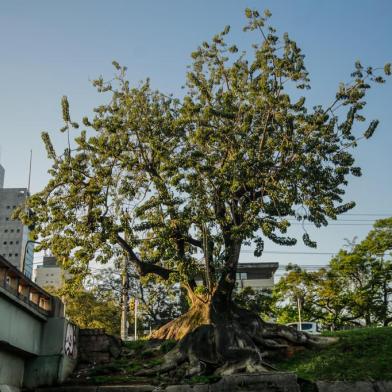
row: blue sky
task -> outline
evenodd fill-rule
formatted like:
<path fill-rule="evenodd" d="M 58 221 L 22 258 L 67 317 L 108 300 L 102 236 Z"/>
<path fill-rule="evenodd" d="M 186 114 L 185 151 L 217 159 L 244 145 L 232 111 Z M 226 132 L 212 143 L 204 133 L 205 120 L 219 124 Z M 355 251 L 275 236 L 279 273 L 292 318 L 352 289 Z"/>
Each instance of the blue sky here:
<path fill-rule="evenodd" d="M 30 1 L 2 0 L 0 4 L 0 128 L 1 162 L 6 170 L 5 187 L 26 187 L 29 155 L 29 150 L 33 149 L 32 191 L 40 191 L 48 179 L 47 171 L 49 164 L 40 137 L 41 130 L 49 131 L 57 148 L 65 148 L 65 138 L 57 131 L 61 126 L 60 101 L 62 95 L 69 96 L 72 118 L 77 121 L 105 98 L 96 94 L 89 81 L 101 74 L 108 79 L 113 75 L 111 63 L 114 59 L 127 66 L 130 81 L 135 84 L 149 76 L 153 86 L 167 93 L 180 94 L 191 51 L 228 24 L 232 26 L 231 38 L 241 48 L 247 48 L 254 38 L 241 32 L 244 21 L 243 11 L 247 7 L 260 9 L 268 8 L 273 12 L 272 23 L 281 32 L 288 31 L 305 53 L 312 84 L 309 100 L 312 104 L 330 102 L 339 82 L 347 80 L 355 60 L 360 59 L 366 65 L 380 66 L 392 59 L 392 2 L 388 0 L 298 0 L 250 1 L 228 0 L 169 0 L 165 1 L 133 0 L 69 0 L 65 1 L 41 0 Z M 350 182 L 347 192 L 347 200 L 356 200 L 358 205 L 351 214 L 392 214 L 392 103 L 392 79 L 385 86 L 377 87 L 369 94 L 367 114 L 369 119 L 378 117 L 380 125 L 374 138 L 361 144 L 355 154 L 358 163 L 363 169 L 363 176 Z M 318 242 L 317 252 L 336 252 L 343 244 L 343 239 L 358 235 L 361 239 L 370 228 L 375 215 L 351 215 L 343 218 L 357 221 L 339 223 L 344 225 L 309 231 Z M 329 255 L 266 254 L 262 257 L 262 261 L 296 262 L 302 264 L 326 264 Z M 268 242 L 266 251 L 313 252 L 300 244 L 293 248 L 280 249 Z M 241 259 L 248 262 L 253 258 L 244 252 Z M 301 235 L 301 230 L 294 229 L 294 233 Z"/>

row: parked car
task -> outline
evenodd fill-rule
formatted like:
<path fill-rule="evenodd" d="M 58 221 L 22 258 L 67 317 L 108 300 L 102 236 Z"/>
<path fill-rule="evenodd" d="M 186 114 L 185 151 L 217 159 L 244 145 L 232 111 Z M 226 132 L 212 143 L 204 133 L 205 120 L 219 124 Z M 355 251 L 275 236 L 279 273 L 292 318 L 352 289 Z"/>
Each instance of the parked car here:
<path fill-rule="evenodd" d="M 300 331 L 303 331 L 312 334 L 320 334 L 320 329 L 319 325 L 315 322 L 311 322 L 303 321 L 305 322 L 301 322 L 301 325 L 299 322 L 289 323 L 285 325 L 290 326 Z"/>

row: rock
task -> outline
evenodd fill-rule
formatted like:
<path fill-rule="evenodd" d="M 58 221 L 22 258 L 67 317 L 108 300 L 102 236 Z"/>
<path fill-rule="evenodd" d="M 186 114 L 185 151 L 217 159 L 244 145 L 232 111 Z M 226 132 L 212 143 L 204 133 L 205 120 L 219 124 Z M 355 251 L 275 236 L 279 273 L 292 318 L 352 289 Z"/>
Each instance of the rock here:
<path fill-rule="evenodd" d="M 154 386 L 150 385 L 113 385 L 109 386 L 100 386 L 97 388 L 97 392 L 152 392 L 155 388 Z"/>
<path fill-rule="evenodd" d="M 372 382 L 361 381 L 355 382 L 345 382 L 341 381 L 331 382 L 323 381 L 319 381 L 315 383 L 317 384 L 318 392 L 375 392 Z"/>
<path fill-rule="evenodd" d="M 94 386 L 54 386 L 52 387 L 37 388 L 36 387 L 35 392 L 96 392 L 98 387 Z"/>
<path fill-rule="evenodd" d="M 224 377 L 216 383 L 212 384 L 180 385 L 173 385 L 166 388 L 165 392 L 244 392 L 257 392 L 261 391 L 266 392 L 300 392 L 299 386 L 297 382 L 297 378 L 293 373 L 275 372 L 277 373 L 268 372 L 263 373 L 253 374 L 238 374 Z"/>
<path fill-rule="evenodd" d="M 211 385 L 207 384 L 196 384 L 194 385 L 173 385 L 166 387 L 165 392 L 208 392 Z"/>
<path fill-rule="evenodd" d="M 374 388 L 376 392 L 392 392 L 392 381 L 378 381 L 374 383 L 375 388 Z"/>

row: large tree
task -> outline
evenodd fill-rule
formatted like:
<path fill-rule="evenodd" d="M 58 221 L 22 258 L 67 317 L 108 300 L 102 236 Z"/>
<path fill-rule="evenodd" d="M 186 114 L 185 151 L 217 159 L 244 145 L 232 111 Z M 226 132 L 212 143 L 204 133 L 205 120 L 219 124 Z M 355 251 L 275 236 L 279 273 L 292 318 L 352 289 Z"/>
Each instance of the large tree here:
<path fill-rule="evenodd" d="M 189 374 L 207 371 L 230 372 L 234 369 L 261 369 L 266 355 L 289 344 L 311 344 L 315 341 L 308 335 L 280 326 L 266 323 L 250 312 L 234 305 L 232 299 L 241 247 L 246 243 L 255 242 L 257 256 L 261 255 L 265 237 L 281 245 L 294 245 L 297 240 L 287 235 L 290 216 L 309 221 L 319 228 L 354 206 L 353 202 L 343 203 L 344 188 L 350 174 L 360 176 L 360 169 L 355 166 L 351 150 L 362 136 L 354 132 L 355 124 L 363 121 L 364 97 L 372 82 L 385 81 L 372 67 L 364 68 L 358 61 L 349 83 L 340 85 L 330 105 L 307 107 L 302 93 L 311 87 L 304 63 L 304 54 L 286 32 L 281 39 L 273 28 L 267 25 L 268 11 L 263 14 L 247 9 L 246 14 L 248 22 L 244 30 L 258 35 L 252 53 L 239 52 L 237 47 L 226 43 L 229 27 L 198 48 L 192 55 L 193 62 L 187 75 L 184 98 L 177 99 L 153 90 L 148 80 L 137 87 L 131 87 L 126 78 L 126 69 L 115 62 L 116 76 L 109 83 L 100 78 L 93 83 L 99 91 L 110 95 L 109 102 L 95 109 L 95 117 L 82 119 L 86 128 L 71 143 L 73 131 L 79 126 L 71 120 L 67 100 L 63 99 L 64 132 L 68 132 L 68 147 L 61 155 L 57 154 L 47 133 L 42 133 L 49 157 L 53 162 L 47 187 L 29 199 L 26 210 L 18 214 L 25 222 L 34 226 L 33 234 L 41 239 L 41 248 L 50 248 L 66 268 L 84 270 L 92 259 L 103 263 L 120 252 L 124 252 L 141 275 L 155 274 L 164 280 L 180 281 L 187 290 L 192 305 L 187 313 L 158 330 L 153 337 L 184 339 L 165 365 L 167 369 L 185 361 L 190 361 Z M 364 131 L 365 139 L 373 134 L 378 122 L 372 120 Z M 308 246 L 316 246 L 305 232 L 302 239 Z M 195 284 L 201 275 L 204 284 L 202 289 Z M 390 66 L 386 65 L 385 73 L 390 75 Z"/>

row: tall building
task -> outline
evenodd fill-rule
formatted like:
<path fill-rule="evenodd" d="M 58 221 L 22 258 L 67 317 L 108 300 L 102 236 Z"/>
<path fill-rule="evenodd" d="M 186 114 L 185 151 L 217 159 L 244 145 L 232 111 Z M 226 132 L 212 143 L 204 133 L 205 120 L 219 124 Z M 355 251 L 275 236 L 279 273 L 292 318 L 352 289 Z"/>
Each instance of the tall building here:
<path fill-rule="evenodd" d="M 58 266 L 56 258 L 53 256 L 43 256 L 43 265 L 38 265 L 34 272 L 34 282 L 39 286 L 45 288 L 51 287 L 55 289 L 58 289 L 62 287 L 64 283 L 64 280 L 71 277 L 71 275 Z"/>
<path fill-rule="evenodd" d="M 12 212 L 15 208 L 24 204 L 29 192 L 26 188 L 4 188 L 4 169 L 0 164 L 0 253 L 4 258 L 30 278 L 32 277 L 33 257 L 33 251 L 34 245 L 28 238 L 29 232 L 28 227 L 23 225 L 20 221 L 11 219 Z"/>

